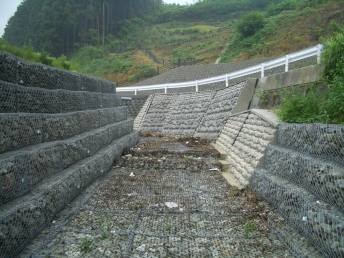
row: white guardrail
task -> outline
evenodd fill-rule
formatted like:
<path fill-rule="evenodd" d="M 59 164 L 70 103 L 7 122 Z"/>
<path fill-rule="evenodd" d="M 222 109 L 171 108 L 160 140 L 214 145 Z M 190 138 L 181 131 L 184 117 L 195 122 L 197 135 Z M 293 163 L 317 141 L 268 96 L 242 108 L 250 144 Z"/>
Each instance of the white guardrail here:
<path fill-rule="evenodd" d="M 226 81 L 226 87 L 228 87 L 228 82 L 229 80 L 241 77 L 260 72 L 262 77 L 264 77 L 264 71 L 270 69 L 281 66 L 285 66 L 285 72 L 288 72 L 290 63 L 294 62 L 314 56 L 317 56 L 317 60 L 318 64 L 320 63 L 321 53 L 323 49 L 323 45 L 319 43 L 319 45 L 296 52 L 273 60 L 240 70 L 230 73 L 218 76 L 203 79 L 194 81 L 183 82 L 162 84 L 144 86 L 124 87 L 120 87 L 115 90 L 118 92 L 130 92 L 134 91 L 136 96 L 138 91 L 164 89 L 166 94 L 168 89 L 176 88 L 191 87 L 195 87 L 196 92 L 198 92 L 198 86 L 203 85 L 220 82 Z"/>

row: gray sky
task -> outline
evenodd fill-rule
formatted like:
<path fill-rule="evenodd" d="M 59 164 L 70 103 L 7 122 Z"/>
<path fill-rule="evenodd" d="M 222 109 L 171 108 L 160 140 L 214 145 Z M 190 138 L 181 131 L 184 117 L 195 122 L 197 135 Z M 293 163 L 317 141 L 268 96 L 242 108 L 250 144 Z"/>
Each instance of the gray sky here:
<path fill-rule="evenodd" d="M 18 5 L 23 1 L 21 0 L 0 0 L 0 37 L 3 35 L 5 26 L 6 26 L 8 19 L 14 14 L 16 10 Z"/>
<path fill-rule="evenodd" d="M 8 20 L 15 12 L 17 8 L 17 6 L 24 0 L 0 0 L 0 37 L 3 35 L 5 26 L 6 26 Z M 191 4 L 198 1 L 199 0 L 164 0 L 164 2 L 169 4 L 172 3 L 181 4 L 179 5 Z"/>

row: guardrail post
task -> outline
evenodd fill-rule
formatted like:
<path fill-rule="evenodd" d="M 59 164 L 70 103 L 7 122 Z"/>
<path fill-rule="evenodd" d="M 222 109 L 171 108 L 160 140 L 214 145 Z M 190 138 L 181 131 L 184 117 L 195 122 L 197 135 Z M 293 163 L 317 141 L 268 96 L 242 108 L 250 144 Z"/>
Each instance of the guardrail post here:
<path fill-rule="evenodd" d="M 320 64 L 321 60 L 322 45 L 320 44 L 318 44 L 317 49 L 317 63 Z"/>
<path fill-rule="evenodd" d="M 265 77 L 264 76 L 265 63 L 262 63 L 261 66 L 261 78 Z"/>
<path fill-rule="evenodd" d="M 287 54 L 286 56 L 285 59 L 286 57 L 285 68 L 285 72 L 288 72 L 289 66 L 289 57 Z"/>
<path fill-rule="evenodd" d="M 196 81 L 196 92 L 198 92 L 198 81 Z"/>
<path fill-rule="evenodd" d="M 228 75 L 227 73 L 226 75 L 226 87 L 228 87 L 229 86 Z"/>
<path fill-rule="evenodd" d="M 137 95 L 137 88 L 135 88 L 135 95 Z"/>
<path fill-rule="evenodd" d="M 167 94 L 167 90 L 168 86 L 166 83 L 165 88 L 165 94 Z"/>

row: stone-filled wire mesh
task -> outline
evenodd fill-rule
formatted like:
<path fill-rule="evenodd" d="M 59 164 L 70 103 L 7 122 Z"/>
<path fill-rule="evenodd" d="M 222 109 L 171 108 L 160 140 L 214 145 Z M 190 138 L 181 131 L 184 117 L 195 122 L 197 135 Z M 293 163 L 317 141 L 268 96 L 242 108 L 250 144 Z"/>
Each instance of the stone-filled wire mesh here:
<path fill-rule="evenodd" d="M 288 148 L 304 153 L 319 157 L 321 157 L 338 162 L 344 165 L 344 130 L 343 126 L 339 125 L 327 124 L 291 124 L 281 123 L 279 126 L 278 142 L 280 146 Z"/>
<path fill-rule="evenodd" d="M 35 87 L 53 90 L 54 89 L 61 89 L 73 91 L 101 92 L 106 93 L 116 93 L 116 83 L 110 82 L 99 78 L 81 74 L 59 69 L 44 65 L 28 62 L 12 55 L 6 52 L 0 51 L 0 80 L 3 81 L 8 82 L 27 87 Z"/>
<path fill-rule="evenodd" d="M 316 196 L 329 203 L 335 206 L 344 213 L 344 193 L 343 189 L 344 175 L 344 167 L 336 163 L 314 157 L 288 149 L 276 146 L 269 145 L 266 153 L 265 166 L 271 173 L 282 177 L 294 183 L 295 183 L 311 192 Z"/>
<path fill-rule="evenodd" d="M 331 206 L 324 202 L 318 200 L 312 195 L 302 188 L 298 187 L 284 179 L 269 174 L 264 170 L 256 169 L 252 181 L 253 188 L 257 193 L 275 206 L 294 227 L 304 235 L 320 251 L 327 257 L 344 257 L 344 244 L 342 236 L 344 221 L 342 215 L 338 210 L 334 210 Z"/>

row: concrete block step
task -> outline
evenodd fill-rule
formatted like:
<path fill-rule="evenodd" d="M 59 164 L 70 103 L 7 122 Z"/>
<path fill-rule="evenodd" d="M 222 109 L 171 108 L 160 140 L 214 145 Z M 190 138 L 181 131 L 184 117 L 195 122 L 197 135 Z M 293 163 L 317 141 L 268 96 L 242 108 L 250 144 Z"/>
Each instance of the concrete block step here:
<path fill-rule="evenodd" d="M 82 160 L 93 155 L 101 149 L 109 145 L 112 141 L 120 138 L 132 132 L 133 122 L 132 118 L 124 121 L 107 125 L 102 127 L 73 137 L 65 140 L 33 145 L 17 151 L 0 154 L 0 206 L 11 199 L 28 191 L 35 185 L 44 178 L 52 174 L 57 173 Z"/>
<path fill-rule="evenodd" d="M 111 167 L 115 159 L 120 157 L 124 148 L 134 146 L 138 141 L 138 132 L 134 132 L 115 140 L 109 145 L 90 157 L 84 159 L 59 173 L 47 177 L 37 185 L 28 193 L 0 207 L 0 230 L 1 240 L 0 251 L 1 257 L 13 257 L 23 249 L 43 228 L 51 223 L 55 215 L 74 199 L 84 189 L 97 178 L 108 171 Z"/>
<path fill-rule="evenodd" d="M 74 136 L 106 125 L 111 123 L 123 121 L 127 119 L 127 111 L 126 107 L 117 107 L 113 108 L 108 108 L 93 110 L 88 110 L 75 112 L 55 114 L 31 114 L 27 113 L 15 114 L 0 114 L 0 140 L 1 144 L 0 149 L 0 153 L 17 150 L 25 147 L 31 145 L 47 142 L 66 139 Z"/>
<path fill-rule="evenodd" d="M 261 169 L 256 169 L 253 176 L 251 186 L 257 193 L 275 206 L 291 224 L 300 231 L 301 234 L 308 238 L 311 243 L 326 257 L 344 257 L 344 239 L 342 235 L 344 231 L 344 214 L 335 207 L 328 204 L 320 200 L 311 193 L 300 187 L 280 177 L 270 174 L 269 170 Z"/>
<path fill-rule="evenodd" d="M 222 167 L 222 171 L 227 171 L 231 164 L 232 163 L 227 162 L 229 161 L 223 160 L 217 160 L 221 163 Z"/>
<path fill-rule="evenodd" d="M 299 152 L 309 154 L 318 157 L 324 158 L 335 161 L 344 165 L 344 125 L 326 124 L 287 124 L 283 123 L 279 125 L 278 144 L 281 146 L 295 150 Z"/>
<path fill-rule="evenodd" d="M 281 147 L 272 145 L 269 145 L 266 153 L 265 168 L 271 173 L 282 177 L 295 183 L 313 193 L 318 198 L 335 206 L 343 212 L 344 212 L 344 190 L 343 192 L 344 184 L 344 166 L 335 162 L 322 159 Z"/>
<path fill-rule="evenodd" d="M 0 92 L 2 93 L 0 96 L 0 113 L 52 113 L 50 114 L 73 112 L 86 110 L 90 110 L 122 106 L 122 101 L 120 97 L 114 94 L 94 92 L 72 91 L 64 90 L 60 89 L 54 90 L 27 87 L 16 84 L 0 81 Z"/>

